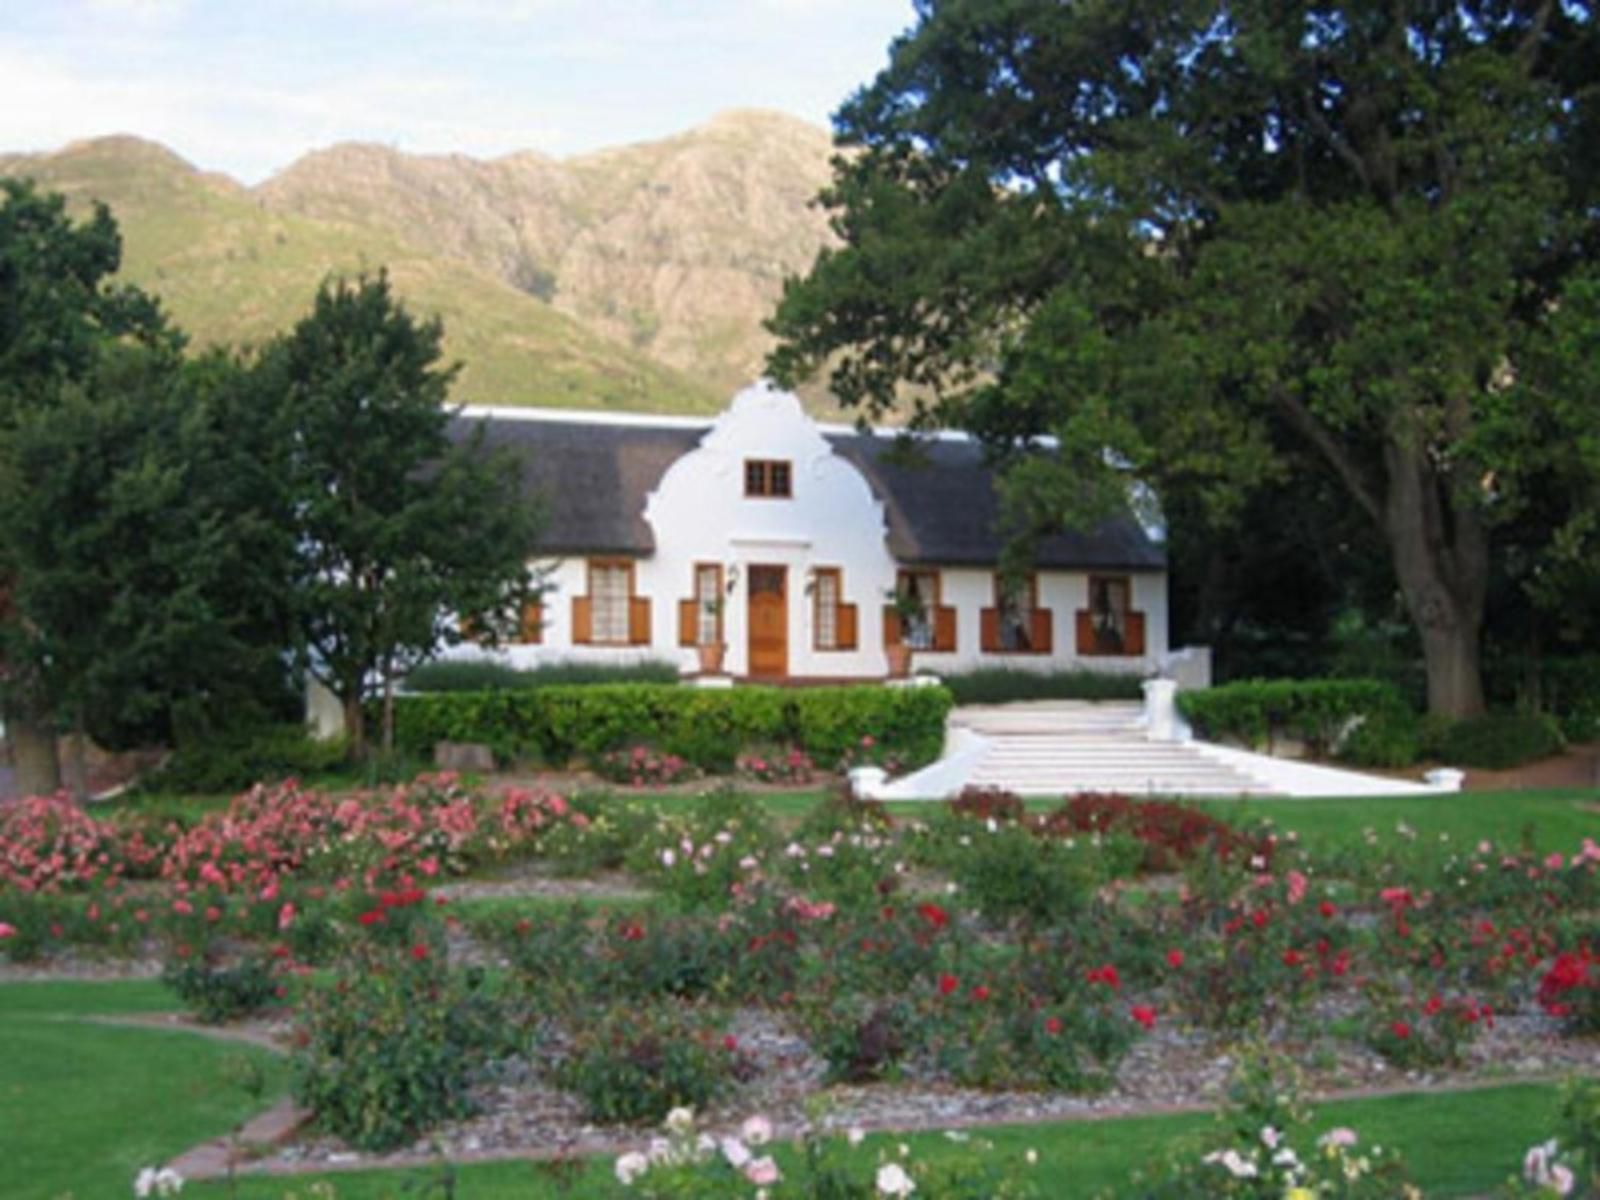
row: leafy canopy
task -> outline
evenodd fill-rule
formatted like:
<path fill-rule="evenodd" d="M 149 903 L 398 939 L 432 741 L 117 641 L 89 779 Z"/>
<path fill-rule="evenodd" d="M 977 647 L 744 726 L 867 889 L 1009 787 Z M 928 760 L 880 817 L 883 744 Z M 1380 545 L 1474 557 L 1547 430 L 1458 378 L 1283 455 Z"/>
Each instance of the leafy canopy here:
<path fill-rule="evenodd" d="M 836 115 L 842 154 L 827 194 L 842 247 L 822 252 L 808 278 L 790 283 L 772 326 L 782 339 L 769 364 L 786 381 L 824 368 L 841 401 L 878 411 L 908 395 L 917 419 L 971 427 L 1004 453 L 1048 432 L 1060 449 L 1027 455 L 1009 484 L 1014 508 L 1035 524 L 1084 518 L 1112 500 L 1111 465 L 1134 470 L 1215 529 L 1237 519 L 1251 496 L 1309 465 L 1328 474 L 1381 537 L 1428 661 L 1430 701 L 1443 712 L 1482 707 L 1477 660 L 1493 530 L 1515 517 L 1544 467 L 1539 455 L 1514 453 L 1504 425 L 1526 430 L 1535 413 L 1563 423 L 1518 371 L 1577 282 L 1592 272 L 1597 236 L 1600 40 L 1588 4 L 1502 0 L 1266 4 L 1260 0 L 1058 4 L 1043 0 L 922 0 L 916 26 L 892 46 L 889 66 Z"/>

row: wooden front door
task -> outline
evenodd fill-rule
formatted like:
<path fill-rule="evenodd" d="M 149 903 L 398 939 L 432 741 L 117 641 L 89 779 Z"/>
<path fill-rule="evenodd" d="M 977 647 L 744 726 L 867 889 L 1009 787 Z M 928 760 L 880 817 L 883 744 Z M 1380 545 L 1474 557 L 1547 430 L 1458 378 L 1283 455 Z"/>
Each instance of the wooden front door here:
<path fill-rule="evenodd" d="M 787 629 L 786 568 L 781 566 L 752 565 L 748 570 L 748 672 L 751 676 L 781 677 L 787 674 Z"/>

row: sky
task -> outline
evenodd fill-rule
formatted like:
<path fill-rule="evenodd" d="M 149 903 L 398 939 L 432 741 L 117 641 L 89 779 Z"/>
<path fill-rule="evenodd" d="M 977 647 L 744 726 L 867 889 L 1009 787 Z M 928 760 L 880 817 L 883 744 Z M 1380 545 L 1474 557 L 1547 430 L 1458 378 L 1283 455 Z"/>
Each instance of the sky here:
<path fill-rule="evenodd" d="M 254 184 L 311 149 L 346 140 L 378 141 L 407 151 L 492 156 L 529 149 L 559 156 L 671 135 L 729 108 L 771 108 L 822 124 L 842 100 L 884 66 L 889 42 L 914 22 L 911 0 L 0 0 L 0 152 L 49 150 L 84 137 L 127 132 L 162 142 L 197 165 Z"/>

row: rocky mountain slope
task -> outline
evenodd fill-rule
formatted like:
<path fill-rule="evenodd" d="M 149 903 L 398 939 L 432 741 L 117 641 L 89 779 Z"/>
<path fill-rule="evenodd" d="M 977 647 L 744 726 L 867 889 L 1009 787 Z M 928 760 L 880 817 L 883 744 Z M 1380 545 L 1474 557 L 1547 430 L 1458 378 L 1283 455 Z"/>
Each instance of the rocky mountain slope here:
<path fill-rule="evenodd" d="M 0 174 L 25 174 L 82 202 L 104 199 L 125 231 L 125 276 L 159 294 L 177 319 L 201 344 L 257 341 L 303 313 L 322 276 L 385 267 L 412 308 L 444 318 L 449 353 L 466 364 L 455 396 L 470 402 L 680 412 L 714 411 L 735 388 L 756 377 L 770 340 L 760 327 L 780 293 L 783 276 L 804 270 L 828 237 L 824 215 L 810 202 L 829 177 L 827 132 L 777 113 L 734 112 L 672 138 L 557 161 L 528 151 L 496 160 L 410 155 L 382 146 L 346 144 L 309 154 L 255 189 L 200 171 L 159 145 L 128 137 L 98 139 L 39 156 L 0 156 Z"/>

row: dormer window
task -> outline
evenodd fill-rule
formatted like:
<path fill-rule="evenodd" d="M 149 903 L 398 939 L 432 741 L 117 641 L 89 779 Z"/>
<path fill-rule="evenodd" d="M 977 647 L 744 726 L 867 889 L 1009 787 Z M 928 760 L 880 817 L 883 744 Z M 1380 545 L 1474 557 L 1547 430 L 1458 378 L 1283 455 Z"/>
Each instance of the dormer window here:
<path fill-rule="evenodd" d="M 745 461 L 745 493 L 746 497 L 789 498 L 792 494 L 792 472 L 790 462 L 785 460 L 752 460 Z"/>

